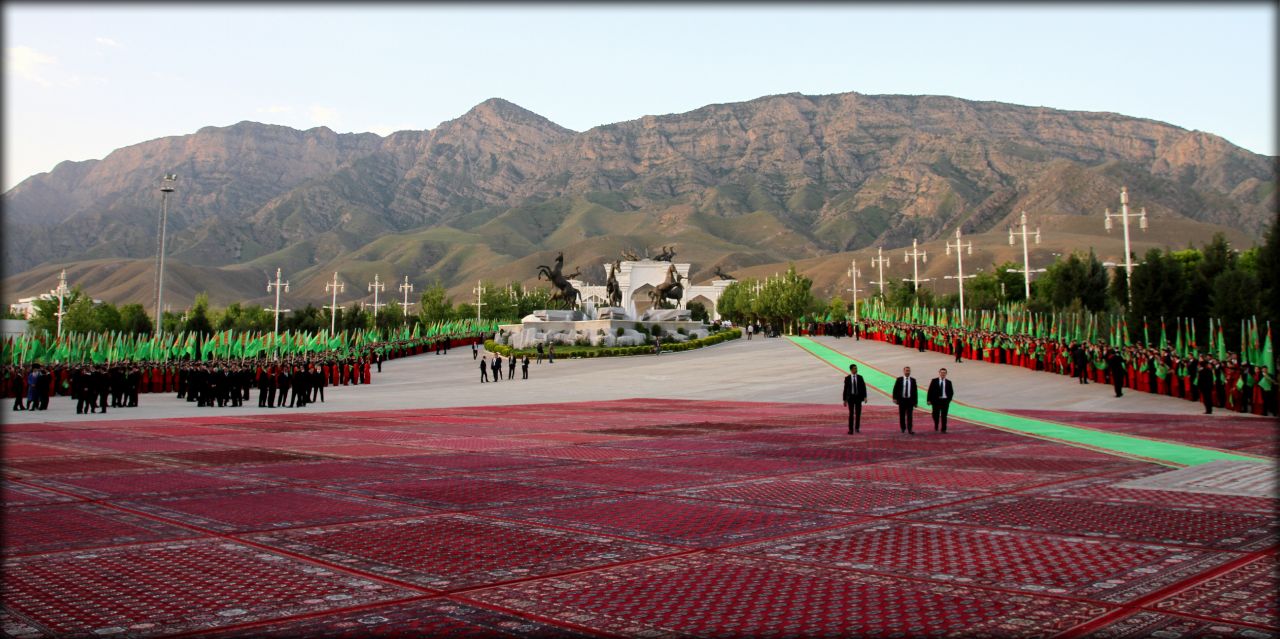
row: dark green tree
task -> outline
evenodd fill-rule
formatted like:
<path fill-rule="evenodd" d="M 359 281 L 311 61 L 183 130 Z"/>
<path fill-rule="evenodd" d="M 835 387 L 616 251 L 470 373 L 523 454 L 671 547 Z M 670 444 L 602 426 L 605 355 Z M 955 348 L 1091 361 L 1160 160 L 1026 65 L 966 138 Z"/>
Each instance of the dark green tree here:
<path fill-rule="evenodd" d="M 1113 271 L 1108 287 L 1108 298 L 1113 308 L 1123 310 L 1127 308 L 1129 304 L 1129 293 L 1130 285 L 1127 271 L 1123 267 L 1117 266 Z"/>
<path fill-rule="evenodd" d="M 1265 236 L 1264 242 L 1258 249 L 1256 260 L 1256 274 L 1262 289 L 1260 296 L 1261 304 L 1259 311 L 1260 318 L 1269 322 L 1280 330 L 1280 221 L 1273 221 Z"/>
<path fill-rule="evenodd" d="M 153 323 L 145 309 L 141 304 L 133 303 L 120 307 L 120 318 L 121 330 L 128 334 L 139 335 L 146 335 L 152 333 L 154 328 Z"/>
<path fill-rule="evenodd" d="M 420 321 L 423 325 L 430 326 L 438 322 L 451 320 L 453 316 L 453 306 L 447 295 L 447 291 L 438 279 L 420 295 L 418 316 Z"/>
<path fill-rule="evenodd" d="M 196 296 L 192 308 L 188 311 L 186 320 L 183 327 L 184 331 L 205 335 L 210 334 L 215 331 L 210 319 L 208 294 L 202 292 Z"/>
<path fill-rule="evenodd" d="M 1168 320 L 1181 316 L 1187 287 L 1184 268 L 1172 255 L 1153 248 L 1147 252 L 1141 264 L 1135 266 L 1131 287 L 1133 298 L 1129 321 L 1132 327 L 1144 317 L 1151 321 L 1162 317 Z"/>

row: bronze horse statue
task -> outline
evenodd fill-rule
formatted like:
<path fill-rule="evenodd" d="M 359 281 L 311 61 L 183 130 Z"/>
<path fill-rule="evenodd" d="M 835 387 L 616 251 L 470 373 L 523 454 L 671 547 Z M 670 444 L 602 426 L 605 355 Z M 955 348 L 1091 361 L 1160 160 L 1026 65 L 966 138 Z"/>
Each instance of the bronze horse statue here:
<path fill-rule="evenodd" d="M 658 261 L 662 261 L 671 262 L 676 254 L 673 246 L 670 247 L 664 246 L 662 247 L 663 251 L 652 259 Z"/>
<path fill-rule="evenodd" d="M 683 287 L 681 283 L 681 277 L 673 263 L 668 269 L 666 277 L 663 282 L 649 292 L 649 296 L 654 308 L 663 308 L 664 300 L 670 299 L 674 300 L 678 303 L 683 298 Z"/>
<path fill-rule="evenodd" d="M 734 276 L 723 272 L 720 266 L 715 266 L 715 275 L 721 280 L 737 280 Z"/>
<path fill-rule="evenodd" d="M 567 277 L 562 274 L 563 262 L 563 252 L 560 252 L 554 262 L 554 268 L 543 265 L 538 265 L 538 280 L 545 276 L 557 290 L 551 296 L 549 301 L 554 302 L 560 301 L 565 303 L 567 307 L 571 309 L 577 306 L 580 295 L 579 291 L 569 283 L 568 279 L 578 276 L 579 270 Z"/>
<path fill-rule="evenodd" d="M 607 282 L 606 289 L 609 305 L 613 307 L 620 307 L 622 303 L 622 293 L 619 282 L 616 277 L 616 273 L 620 266 L 620 261 L 616 261 L 611 265 Z"/>

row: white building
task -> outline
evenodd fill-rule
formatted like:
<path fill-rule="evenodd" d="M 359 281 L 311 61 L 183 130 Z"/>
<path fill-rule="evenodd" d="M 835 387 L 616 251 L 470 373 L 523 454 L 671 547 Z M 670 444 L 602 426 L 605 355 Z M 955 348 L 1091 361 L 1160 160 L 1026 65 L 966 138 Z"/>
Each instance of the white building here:
<path fill-rule="evenodd" d="M 57 303 L 58 297 L 56 289 L 47 293 L 32 297 L 20 298 L 16 304 L 9 305 L 10 313 L 30 321 L 35 315 L 37 310 L 35 304 L 36 300 L 48 300 Z M 96 306 L 104 302 L 98 299 L 92 299 L 92 303 Z M 70 294 L 64 297 L 64 305 L 70 301 Z"/>

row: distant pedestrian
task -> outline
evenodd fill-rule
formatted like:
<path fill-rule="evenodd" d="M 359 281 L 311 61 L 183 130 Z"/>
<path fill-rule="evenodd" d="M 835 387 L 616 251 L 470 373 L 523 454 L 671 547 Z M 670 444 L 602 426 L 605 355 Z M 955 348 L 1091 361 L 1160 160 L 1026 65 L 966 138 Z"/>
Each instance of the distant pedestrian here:
<path fill-rule="evenodd" d="M 554 343 L 549 345 L 548 350 L 548 363 L 553 365 L 555 354 L 555 348 Z"/>
<path fill-rule="evenodd" d="M 473 356 L 473 361 L 477 359 L 478 353 L 478 349 L 477 345 L 474 341 L 471 345 L 472 352 Z"/>
<path fill-rule="evenodd" d="M 522 361 L 522 379 L 528 379 L 528 373 L 530 361 L 529 355 L 526 353 Z"/>
<path fill-rule="evenodd" d="M 491 364 L 493 379 L 494 382 L 502 380 L 502 360 L 501 355 L 495 354 Z"/>
<path fill-rule="evenodd" d="M 538 343 L 536 347 L 537 359 L 537 363 L 541 365 L 544 355 L 544 347 L 543 343 Z"/>
<path fill-rule="evenodd" d="M 517 359 L 513 351 L 512 353 L 509 354 L 508 363 L 508 368 L 507 379 L 514 379 L 514 376 L 517 363 Z"/>
<path fill-rule="evenodd" d="M 484 383 L 488 381 L 488 369 L 489 371 L 488 363 L 485 357 L 481 357 L 479 361 L 480 361 L 481 382 Z"/>

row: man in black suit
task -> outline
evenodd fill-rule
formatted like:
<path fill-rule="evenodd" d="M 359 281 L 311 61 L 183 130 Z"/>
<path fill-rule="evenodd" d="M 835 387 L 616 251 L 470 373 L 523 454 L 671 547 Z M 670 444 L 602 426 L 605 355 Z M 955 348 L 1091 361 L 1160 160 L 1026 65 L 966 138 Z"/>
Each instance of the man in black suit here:
<path fill-rule="evenodd" d="M 946 378 L 947 369 L 943 368 L 939 370 L 939 376 L 931 381 L 927 394 L 927 403 L 932 406 L 932 417 L 935 431 L 947 432 L 947 419 L 950 403 L 954 396 L 954 392 L 952 382 Z"/>
<path fill-rule="evenodd" d="M 1118 351 L 1112 348 L 1109 352 L 1106 358 L 1107 369 L 1111 377 L 1116 397 L 1123 397 L 1122 388 L 1126 381 L 1127 373 L 1125 360 Z"/>
<path fill-rule="evenodd" d="M 904 367 L 902 377 L 897 378 L 893 390 L 893 401 L 898 405 L 900 426 L 901 432 L 913 435 L 913 426 L 912 415 L 914 408 L 918 403 L 918 384 L 910 375 L 910 367 Z"/>
<path fill-rule="evenodd" d="M 1202 356 L 1199 370 L 1196 376 L 1196 384 L 1195 384 L 1205 408 L 1205 414 L 1212 414 L 1216 374 L 1215 368 Z"/>
<path fill-rule="evenodd" d="M 1074 370 L 1074 374 L 1078 379 L 1080 384 L 1087 384 L 1087 367 L 1088 357 L 1083 345 L 1073 343 L 1071 347 L 1071 358 Z"/>
<path fill-rule="evenodd" d="M 849 367 L 850 374 L 844 378 L 844 383 L 842 395 L 844 406 L 849 409 L 849 435 L 860 431 L 860 418 L 862 405 L 867 399 L 867 390 L 865 381 L 858 373 L 858 366 L 852 363 Z"/>

